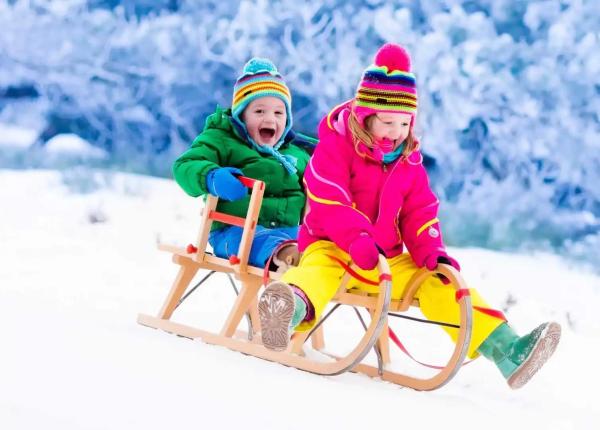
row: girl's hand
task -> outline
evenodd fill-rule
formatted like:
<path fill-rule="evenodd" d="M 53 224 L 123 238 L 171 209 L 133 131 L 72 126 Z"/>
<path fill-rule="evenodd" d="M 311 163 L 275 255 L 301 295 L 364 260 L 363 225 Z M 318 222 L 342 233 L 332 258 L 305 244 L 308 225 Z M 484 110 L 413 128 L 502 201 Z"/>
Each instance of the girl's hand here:
<path fill-rule="evenodd" d="M 458 262 L 453 258 L 444 252 L 435 252 L 427 256 L 423 265 L 428 269 L 432 271 L 436 269 L 439 263 L 451 265 L 453 267 L 458 271 L 460 271 L 460 266 Z M 445 285 L 449 284 L 449 280 L 445 277 L 441 275 L 438 275 L 440 279 Z"/>
<path fill-rule="evenodd" d="M 375 268 L 378 262 L 379 254 L 380 252 L 378 247 L 372 237 L 366 233 L 360 233 L 362 234 L 349 245 L 349 252 L 350 256 L 355 264 L 363 270 L 371 270 Z"/>

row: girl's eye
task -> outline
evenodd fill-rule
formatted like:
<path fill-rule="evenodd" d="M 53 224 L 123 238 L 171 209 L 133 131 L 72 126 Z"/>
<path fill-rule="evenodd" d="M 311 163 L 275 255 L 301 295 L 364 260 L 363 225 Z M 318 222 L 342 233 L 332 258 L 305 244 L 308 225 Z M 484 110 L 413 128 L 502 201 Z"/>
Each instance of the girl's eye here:
<path fill-rule="evenodd" d="M 275 114 L 278 115 L 283 115 L 283 112 L 281 111 L 276 111 Z"/>

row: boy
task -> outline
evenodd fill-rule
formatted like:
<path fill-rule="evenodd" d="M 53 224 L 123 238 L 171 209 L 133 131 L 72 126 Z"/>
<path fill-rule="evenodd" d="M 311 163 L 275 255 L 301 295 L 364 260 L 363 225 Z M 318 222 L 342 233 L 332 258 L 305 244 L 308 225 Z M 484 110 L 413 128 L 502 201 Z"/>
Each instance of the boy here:
<path fill-rule="evenodd" d="M 273 253 L 274 270 L 284 271 L 288 266 L 297 264 L 299 257 L 296 245 L 288 242 L 296 239 L 300 220 L 305 201 L 302 179 L 309 158 L 316 144 L 316 139 L 292 132 L 291 94 L 281 75 L 270 60 L 253 57 L 244 67 L 242 74 L 235 83 L 231 110 L 218 108 L 207 118 L 204 129 L 196 138 L 189 149 L 174 162 L 173 171 L 175 179 L 185 192 L 194 197 L 209 193 L 220 198 L 216 210 L 245 218 L 249 202 L 249 196 L 247 190 L 236 177 L 241 175 L 264 181 L 266 186 L 262 205 L 249 259 L 251 265 L 264 267 Z M 226 258 L 237 253 L 242 233 L 242 228 L 214 222 L 208 239 L 216 256 Z"/>

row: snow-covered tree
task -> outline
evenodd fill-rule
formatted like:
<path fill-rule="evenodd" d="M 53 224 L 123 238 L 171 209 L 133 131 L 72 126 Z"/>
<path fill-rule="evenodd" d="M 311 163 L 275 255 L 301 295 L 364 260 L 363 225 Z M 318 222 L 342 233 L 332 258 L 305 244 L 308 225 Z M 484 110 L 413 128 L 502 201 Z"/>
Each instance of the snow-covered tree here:
<path fill-rule="evenodd" d="M 168 175 L 172 160 L 187 147 L 216 105 L 230 104 L 232 84 L 245 61 L 255 55 L 269 57 L 276 63 L 292 89 L 295 127 L 313 135 L 320 118 L 333 106 L 352 96 L 361 73 L 380 44 L 389 40 L 405 45 L 411 52 L 419 90 L 418 132 L 435 187 L 441 197 L 449 242 L 509 248 L 541 242 L 557 247 L 568 247 L 576 255 L 588 254 L 600 245 L 600 97 L 600 3 L 594 0 L 579 0 L 514 2 L 507 0 L 439 0 L 435 1 L 381 0 L 268 1 L 98 0 L 0 0 L 0 121 L 39 130 L 38 147 L 58 134 L 73 133 L 110 154 L 111 162 L 119 168 Z"/>

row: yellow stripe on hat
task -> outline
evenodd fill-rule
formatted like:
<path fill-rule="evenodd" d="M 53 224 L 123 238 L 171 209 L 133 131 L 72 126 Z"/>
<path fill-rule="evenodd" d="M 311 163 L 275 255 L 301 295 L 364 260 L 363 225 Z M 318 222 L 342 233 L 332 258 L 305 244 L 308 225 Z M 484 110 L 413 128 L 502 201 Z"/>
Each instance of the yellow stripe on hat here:
<path fill-rule="evenodd" d="M 414 73 L 401 70 L 390 70 L 387 65 L 378 66 L 373 64 L 367 68 L 367 71 L 379 71 L 386 74 L 386 75 L 391 77 L 402 76 L 415 79 L 415 75 Z"/>
<path fill-rule="evenodd" d="M 247 91 L 247 90 L 256 86 L 271 85 L 280 88 L 282 92 L 289 93 L 288 87 L 283 83 L 277 80 L 265 79 L 251 81 L 245 84 L 240 86 L 236 89 L 236 93 L 243 91 Z"/>
<path fill-rule="evenodd" d="M 367 107 L 376 110 L 396 111 L 403 112 L 408 112 L 412 113 L 417 111 L 417 107 L 413 104 L 390 104 L 374 103 L 364 102 L 359 99 L 356 99 L 356 106 L 361 107 Z"/>
<path fill-rule="evenodd" d="M 407 97 L 417 99 L 417 94 L 408 91 L 396 90 L 392 91 L 388 90 L 373 89 L 366 87 L 358 87 L 357 94 L 367 97 L 368 96 L 373 96 L 396 97 Z"/>
<path fill-rule="evenodd" d="M 376 101 L 381 99 L 385 99 L 386 101 L 395 102 L 407 102 L 412 104 L 416 104 L 416 97 L 397 96 L 383 95 L 384 94 L 379 95 L 375 95 L 359 93 L 360 94 L 356 97 L 362 100 L 371 101 Z"/>
<path fill-rule="evenodd" d="M 244 86 L 238 89 L 237 90 L 234 95 L 233 104 L 237 104 L 242 99 L 252 93 L 259 92 L 257 91 L 272 90 L 281 93 L 289 99 L 291 99 L 290 93 L 286 86 L 277 83 L 272 81 L 266 81 L 264 82 L 260 82 L 249 85 Z"/>

